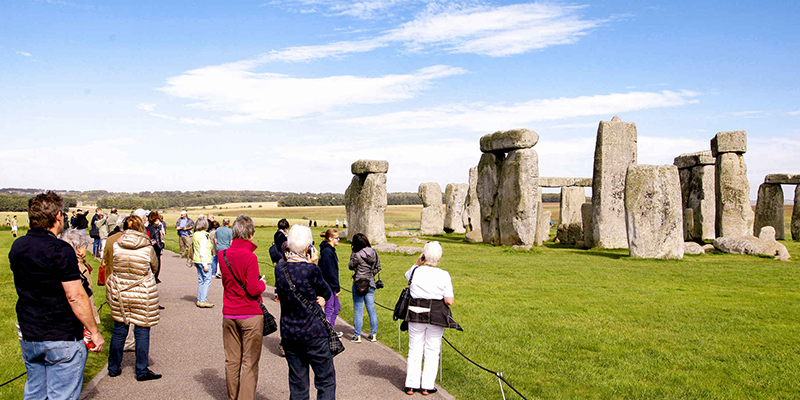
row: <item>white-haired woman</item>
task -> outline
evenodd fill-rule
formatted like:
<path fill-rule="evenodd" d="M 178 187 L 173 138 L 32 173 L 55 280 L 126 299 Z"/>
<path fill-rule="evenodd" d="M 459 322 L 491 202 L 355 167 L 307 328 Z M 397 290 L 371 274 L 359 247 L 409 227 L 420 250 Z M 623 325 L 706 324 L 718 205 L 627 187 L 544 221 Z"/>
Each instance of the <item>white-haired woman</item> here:
<path fill-rule="evenodd" d="M 208 295 L 211 283 L 212 242 L 207 231 L 209 224 L 205 218 L 198 218 L 195 227 L 195 231 L 192 237 L 193 261 L 198 273 L 197 307 L 204 308 L 212 308 L 215 304 L 208 302 Z"/>
<path fill-rule="evenodd" d="M 409 310 L 405 320 L 408 326 L 409 338 L 409 346 L 407 364 L 407 374 L 404 392 L 409 395 L 419 391 L 425 396 L 437 392 L 434 384 L 436 376 L 444 328 L 462 329 L 453 319 L 449 308 L 454 302 L 454 292 L 451 278 L 448 272 L 437 267 L 441 259 L 443 251 L 439 242 L 428 242 L 417 262 L 405 274 L 406 279 L 411 281 L 410 292 L 412 298 L 409 304 Z"/>
<path fill-rule="evenodd" d="M 91 276 L 92 268 L 85 258 L 87 249 L 92 240 L 87 234 L 85 230 L 71 229 L 67 229 L 61 234 L 61 239 L 71 245 L 74 250 L 78 260 L 79 271 L 81 275 L 81 280 L 92 305 L 92 312 L 95 320 L 98 325 L 100 324 L 100 319 L 94 302 L 93 293 L 92 280 Z"/>
<path fill-rule="evenodd" d="M 276 290 L 280 299 L 281 312 L 280 323 L 281 344 L 284 350 L 289 372 L 290 399 L 309 399 L 309 366 L 314 370 L 317 400 L 335 399 L 336 384 L 333 360 L 328 342 L 327 322 L 324 318 L 325 299 L 330 298 L 332 293 L 318 266 L 309 261 L 317 256 L 314 250 L 311 230 L 307 227 L 295 225 L 288 231 L 286 260 L 282 260 L 276 265 L 275 272 Z M 316 311 L 311 310 L 298 296 L 302 296 Z"/>

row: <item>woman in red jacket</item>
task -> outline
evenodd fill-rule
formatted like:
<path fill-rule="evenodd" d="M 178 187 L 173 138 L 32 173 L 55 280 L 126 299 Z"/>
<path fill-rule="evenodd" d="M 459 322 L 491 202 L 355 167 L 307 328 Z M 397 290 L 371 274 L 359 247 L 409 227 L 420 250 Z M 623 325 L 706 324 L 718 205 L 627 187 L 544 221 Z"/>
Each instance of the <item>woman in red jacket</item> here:
<path fill-rule="evenodd" d="M 254 252 L 257 247 L 252 241 L 255 232 L 253 220 L 245 215 L 239 215 L 232 225 L 233 237 L 231 247 L 218 254 L 223 285 L 223 343 L 225 354 L 225 367 L 228 399 L 253 399 L 257 388 L 258 368 L 262 346 L 263 315 L 260 308 L 261 296 L 266 287 L 263 276 L 259 277 L 259 265 L 257 257 Z"/>

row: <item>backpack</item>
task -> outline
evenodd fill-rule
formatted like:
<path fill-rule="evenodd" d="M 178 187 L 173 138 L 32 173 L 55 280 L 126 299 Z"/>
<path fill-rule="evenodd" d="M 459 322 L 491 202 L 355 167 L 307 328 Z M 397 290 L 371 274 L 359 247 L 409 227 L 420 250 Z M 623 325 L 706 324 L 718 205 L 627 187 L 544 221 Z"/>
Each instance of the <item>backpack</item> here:
<path fill-rule="evenodd" d="M 277 263 L 278 262 L 284 258 L 282 252 L 278 250 L 276 244 L 273 243 L 271 247 L 269 248 L 268 253 L 269 251 L 270 258 L 273 263 Z"/>

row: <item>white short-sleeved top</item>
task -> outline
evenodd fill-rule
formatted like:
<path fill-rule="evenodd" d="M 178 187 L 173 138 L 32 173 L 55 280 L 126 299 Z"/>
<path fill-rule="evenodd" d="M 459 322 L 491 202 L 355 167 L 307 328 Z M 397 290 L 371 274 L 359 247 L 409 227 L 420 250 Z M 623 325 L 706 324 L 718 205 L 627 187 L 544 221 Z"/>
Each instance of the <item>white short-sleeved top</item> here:
<path fill-rule="evenodd" d="M 413 298 L 440 300 L 446 297 L 454 297 L 454 292 L 451 277 L 447 271 L 431 266 L 423 265 L 418 267 L 414 274 L 412 283 L 410 287 L 410 293 Z M 410 278 L 414 266 L 405 273 L 406 281 Z"/>

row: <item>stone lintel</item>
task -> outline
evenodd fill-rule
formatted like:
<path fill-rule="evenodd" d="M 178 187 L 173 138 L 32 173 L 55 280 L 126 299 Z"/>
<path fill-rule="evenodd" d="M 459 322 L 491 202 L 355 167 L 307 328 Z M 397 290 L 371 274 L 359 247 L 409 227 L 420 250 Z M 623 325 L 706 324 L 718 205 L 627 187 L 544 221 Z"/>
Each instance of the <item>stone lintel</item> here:
<path fill-rule="evenodd" d="M 700 165 L 715 165 L 715 158 L 710 150 L 683 154 L 679 156 L 674 158 L 674 165 L 681 169 L 691 168 Z"/>
<path fill-rule="evenodd" d="M 779 184 L 796 185 L 800 184 L 800 174 L 767 174 L 764 183 L 771 184 Z"/>
<path fill-rule="evenodd" d="M 389 165 L 388 161 L 382 160 L 366 160 L 362 159 L 355 162 L 351 165 L 351 173 L 355 175 L 360 175 L 372 173 L 387 173 Z"/>
<path fill-rule="evenodd" d="M 537 133 L 531 130 L 525 129 L 515 129 L 517 130 L 500 131 L 485 135 L 480 140 L 480 148 L 482 152 L 506 152 L 518 149 L 532 148 L 538 141 L 539 137 Z"/>
<path fill-rule="evenodd" d="M 711 146 L 712 156 L 716 157 L 720 153 L 736 153 L 741 154 L 746 153 L 747 147 L 747 138 L 746 131 L 742 130 L 738 131 L 732 131 L 718 132 L 711 141 Z"/>
<path fill-rule="evenodd" d="M 561 187 L 577 186 L 586 187 L 592 187 L 592 178 L 582 178 L 560 177 L 539 177 L 539 186 L 542 187 L 554 188 Z"/>

